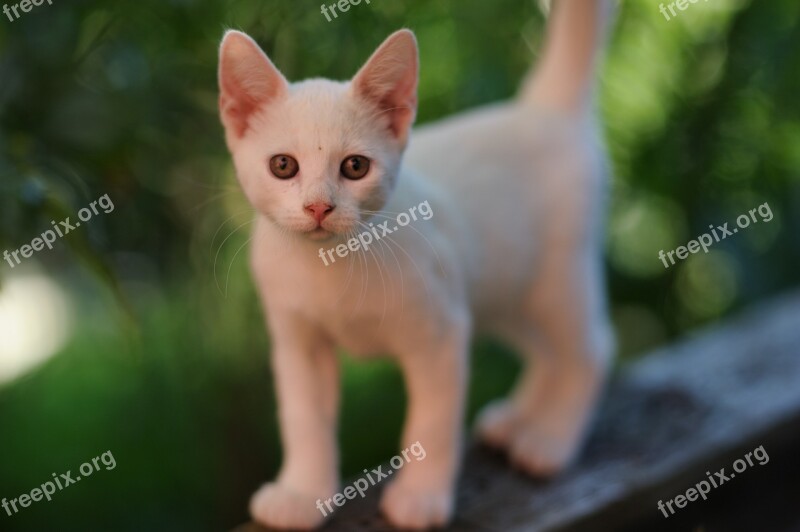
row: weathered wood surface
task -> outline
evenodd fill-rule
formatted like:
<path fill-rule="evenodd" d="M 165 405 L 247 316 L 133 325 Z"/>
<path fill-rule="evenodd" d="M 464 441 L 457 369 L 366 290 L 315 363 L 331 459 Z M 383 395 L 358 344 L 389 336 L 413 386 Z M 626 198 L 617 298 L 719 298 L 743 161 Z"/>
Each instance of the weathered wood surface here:
<path fill-rule="evenodd" d="M 612 380 L 581 461 L 558 478 L 548 482 L 532 480 L 512 470 L 502 456 L 473 446 L 468 452 L 459 491 L 456 518 L 448 531 L 623 530 L 688 530 L 702 524 L 715 523 L 705 530 L 747 530 L 744 517 L 757 510 L 764 513 L 757 522 L 762 530 L 800 530 L 800 480 L 800 344 L 800 294 L 793 294 L 757 307 L 732 320 L 657 351 L 619 370 Z M 765 466 L 755 465 L 711 493 L 707 501 L 697 500 L 667 520 L 656 508 L 658 499 L 670 500 L 723 466 L 730 470 L 734 460 L 763 444 L 771 459 Z M 323 530 L 359 532 L 390 529 L 377 512 L 379 489 L 373 487 L 366 498 L 349 501 Z M 259 532 L 265 529 L 251 524 L 238 528 L 239 532 Z"/>

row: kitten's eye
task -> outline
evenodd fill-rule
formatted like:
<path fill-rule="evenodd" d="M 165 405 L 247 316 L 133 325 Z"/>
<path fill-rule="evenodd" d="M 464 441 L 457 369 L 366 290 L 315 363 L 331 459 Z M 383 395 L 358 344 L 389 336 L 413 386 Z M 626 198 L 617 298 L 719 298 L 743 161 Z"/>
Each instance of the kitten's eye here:
<path fill-rule="evenodd" d="M 280 179 L 289 179 L 295 176 L 299 170 L 299 164 L 293 157 L 286 155 L 275 155 L 270 161 L 270 170 L 274 176 Z"/>
<path fill-rule="evenodd" d="M 371 162 L 368 158 L 358 155 L 347 157 L 344 161 L 343 160 L 340 170 L 343 176 L 352 180 L 357 180 L 363 178 L 369 171 Z"/>

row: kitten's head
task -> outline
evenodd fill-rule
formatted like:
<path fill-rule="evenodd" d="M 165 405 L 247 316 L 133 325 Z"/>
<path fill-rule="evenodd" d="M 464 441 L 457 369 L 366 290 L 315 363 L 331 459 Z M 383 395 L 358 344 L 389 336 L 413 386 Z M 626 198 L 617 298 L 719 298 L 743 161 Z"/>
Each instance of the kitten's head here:
<path fill-rule="evenodd" d="M 415 36 L 407 29 L 391 34 L 350 82 L 339 82 L 317 79 L 290 84 L 251 38 L 237 31 L 227 32 L 221 44 L 219 72 L 221 117 L 240 183 L 254 208 L 278 226 L 307 238 L 318 240 L 360 229 L 359 223 L 384 206 L 394 186 L 401 159 L 416 112 L 418 73 L 418 54 Z"/>

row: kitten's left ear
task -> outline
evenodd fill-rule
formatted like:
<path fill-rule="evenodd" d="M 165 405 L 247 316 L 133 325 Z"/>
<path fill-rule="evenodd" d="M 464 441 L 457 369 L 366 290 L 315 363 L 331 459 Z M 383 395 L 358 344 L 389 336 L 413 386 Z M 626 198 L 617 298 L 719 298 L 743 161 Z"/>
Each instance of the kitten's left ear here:
<path fill-rule="evenodd" d="M 221 117 L 229 144 L 243 136 L 249 127 L 252 116 L 265 105 L 285 95 L 288 91 L 288 82 L 254 40 L 247 35 L 237 31 L 229 31 L 225 34 L 220 48 L 219 71 L 220 98 L 219 103 Z"/>
<path fill-rule="evenodd" d="M 395 137 L 404 144 L 407 140 L 408 132 L 415 119 L 417 106 L 417 90 L 419 74 L 418 46 L 414 35 L 410 30 L 400 30 L 391 35 L 377 50 L 352 80 L 352 86 L 356 95 L 370 102 L 387 114 L 390 120 L 390 128 Z"/>

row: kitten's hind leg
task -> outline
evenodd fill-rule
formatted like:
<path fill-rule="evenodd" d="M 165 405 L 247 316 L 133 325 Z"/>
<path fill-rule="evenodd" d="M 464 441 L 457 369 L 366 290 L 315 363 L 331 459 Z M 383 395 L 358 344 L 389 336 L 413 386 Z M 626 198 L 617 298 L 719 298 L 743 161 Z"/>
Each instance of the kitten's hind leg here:
<path fill-rule="evenodd" d="M 537 284 L 529 315 L 529 330 L 536 328 L 537 336 L 517 334 L 514 342 L 526 357 L 526 366 L 510 398 L 487 406 L 479 417 L 477 428 L 480 438 L 490 445 L 507 449 L 513 462 L 527 472 L 536 476 L 549 476 L 566 467 L 575 456 L 582 442 L 610 363 L 612 345 L 610 332 L 602 302 L 602 288 L 598 269 L 573 265 L 574 275 L 564 274 L 570 269 L 561 269 L 557 276 L 541 278 Z"/>
<path fill-rule="evenodd" d="M 541 400 L 537 395 L 544 387 L 542 381 L 546 380 L 548 371 L 546 364 L 541 364 L 536 354 L 542 351 L 541 345 L 537 340 L 529 320 L 522 320 L 524 322 L 512 325 L 506 322 L 501 329 L 495 331 L 500 338 L 505 340 L 520 354 L 524 364 L 523 370 L 513 390 L 509 396 L 492 401 L 483 407 L 479 413 L 475 425 L 475 431 L 479 439 L 489 447 L 505 450 L 510 446 L 514 433 L 522 422 L 525 412 Z"/>

